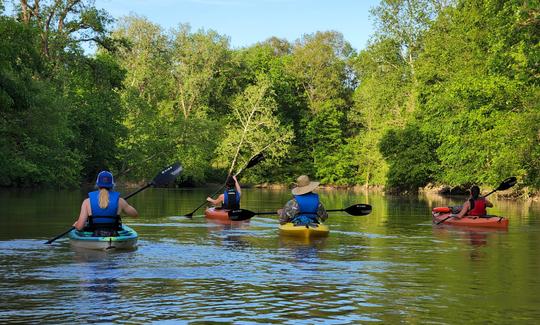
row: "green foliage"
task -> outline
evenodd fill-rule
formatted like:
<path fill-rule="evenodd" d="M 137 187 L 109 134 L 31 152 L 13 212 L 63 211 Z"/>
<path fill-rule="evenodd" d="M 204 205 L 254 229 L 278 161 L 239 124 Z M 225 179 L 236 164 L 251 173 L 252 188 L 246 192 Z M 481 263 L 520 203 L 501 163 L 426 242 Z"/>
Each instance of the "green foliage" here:
<path fill-rule="evenodd" d="M 0 17 L 0 34 L 4 36 L 0 46 L 0 169 L 2 173 L 0 177 L 0 186 L 32 186 L 46 184 L 61 186 L 75 185 L 78 181 L 78 173 L 81 167 L 77 150 L 71 149 L 68 144 L 73 135 L 68 124 L 68 112 L 60 94 L 49 82 L 40 79 L 39 75 L 42 70 L 42 62 L 36 50 L 37 34 L 32 30 L 9 18 Z"/>
<path fill-rule="evenodd" d="M 93 58 L 82 58 L 71 63 L 65 71 L 56 75 L 58 82 L 61 86 L 65 97 L 68 102 L 70 124 L 75 137 L 72 141 L 72 145 L 84 158 L 82 177 L 88 181 L 92 181 L 100 170 L 106 169 L 116 171 L 120 169 L 120 162 L 117 156 L 118 149 L 117 144 L 126 135 L 122 120 L 124 112 L 118 93 L 125 73 L 107 54 L 100 54 Z"/>
<path fill-rule="evenodd" d="M 399 191 L 415 191 L 420 187 L 424 186 L 429 182 L 435 179 L 438 168 L 438 162 L 436 151 L 438 144 L 431 136 L 422 132 L 417 125 L 409 124 L 403 129 L 391 129 L 384 135 L 380 141 L 380 151 L 389 164 L 389 169 L 387 182 L 387 186 L 391 189 Z"/>
<path fill-rule="evenodd" d="M 227 84 L 227 78 L 230 73 L 229 43 L 228 38 L 220 35 L 216 32 L 211 30 L 207 32 L 202 29 L 192 34 L 189 25 L 182 25 L 173 32 L 171 55 L 174 83 L 173 90 L 177 107 L 187 120 L 193 115 L 204 117 L 208 113 L 215 111 L 223 113 L 224 105 L 222 97 Z"/>
<path fill-rule="evenodd" d="M 234 170 L 240 171 L 254 155 L 264 152 L 267 158 L 264 165 L 277 164 L 287 153 L 293 134 L 287 126 L 283 126 L 275 115 L 277 105 L 271 93 L 271 85 L 269 79 L 261 78 L 256 84 L 246 87 L 243 93 L 236 96 L 231 104 L 233 113 L 217 152 L 216 164 L 223 168 L 229 167 L 228 174 L 235 174 Z"/>
<path fill-rule="evenodd" d="M 112 53 L 127 72 L 120 94 L 126 111 L 123 122 L 127 129 L 127 138 L 121 142 L 121 155 L 126 163 L 124 169 L 136 178 L 145 177 L 149 169 L 158 169 L 175 158 L 184 165 L 183 182 L 193 183 L 205 181 L 210 172 L 211 162 L 221 134 L 223 131 L 218 116 L 208 117 L 224 111 L 227 104 L 226 96 L 229 55 L 228 39 L 212 31 L 206 32 L 202 30 L 192 33 L 188 25 L 182 25 L 169 36 L 164 34 L 160 27 L 143 18 L 127 16 L 113 33 L 113 37 L 129 45 Z"/>
<path fill-rule="evenodd" d="M 419 89 L 422 106 L 417 113 L 427 129 L 439 134 L 441 145 L 437 150 L 441 163 L 440 182 L 454 185 L 471 183 L 498 184 L 502 178 L 512 175 L 520 176 L 526 184 L 538 184 L 538 165 L 530 160 L 538 151 L 538 110 L 539 96 L 535 73 L 529 68 L 535 59 L 534 53 L 522 50 L 534 48 L 538 43 L 538 32 L 523 20 L 524 14 L 533 10 L 515 2 L 484 1 L 480 2 L 463 1 L 455 8 L 449 8 L 438 20 L 426 37 L 425 50 L 418 64 Z"/>
<path fill-rule="evenodd" d="M 0 186 L 70 185 L 93 180 L 96 172 L 104 168 L 137 181 L 154 175 L 148 173 L 178 160 L 185 166 L 180 182 L 187 185 L 220 180 L 229 171 L 239 171 L 256 152 L 263 151 L 268 159 L 241 175 L 250 182 L 284 182 L 304 173 L 331 185 L 386 185 L 391 189 L 413 191 L 429 182 L 457 185 L 476 183 L 495 185 L 510 175 L 516 175 L 524 185 L 540 189 L 540 88 L 538 76 L 540 37 L 537 1 L 467 0 L 384 0 L 372 11 L 377 29 L 367 48 L 357 54 L 338 31 L 309 33 L 293 43 L 273 37 L 247 48 L 231 49 L 228 37 L 211 30 L 193 30 L 186 24 L 168 32 L 144 18 L 131 16 L 121 19 L 112 32 L 110 14 L 96 8 L 91 0 L 77 2 L 42 0 L 35 11 L 21 1 L 17 20 L 0 17 L 0 169 Z M 80 45 L 84 43 L 98 45 L 97 55 L 87 56 Z M 4 1 L 0 1 L 0 14 L 4 8 Z"/>

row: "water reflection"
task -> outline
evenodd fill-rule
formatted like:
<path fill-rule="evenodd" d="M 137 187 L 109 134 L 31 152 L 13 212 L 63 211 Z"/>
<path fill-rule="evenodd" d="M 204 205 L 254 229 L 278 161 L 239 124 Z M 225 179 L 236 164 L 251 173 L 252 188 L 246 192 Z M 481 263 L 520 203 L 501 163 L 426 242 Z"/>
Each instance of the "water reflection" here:
<path fill-rule="evenodd" d="M 279 238 L 279 244 L 280 248 L 283 248 L 288 250 L 291 256 L 296 262 L 311 263 L 319 263 L 319 253 L 324 249 L 326 245 L 327 237 L 312 238 L 306 237 L 301 237 L 285 236 L 281 235 Z"/>
<path fill-rule="evenodd" d="M 118 292 L 119 278 L 122 274 L 117 272 L 125 268 L 124 263 L 133 257 L 132 252 L 138 250 L 135 248 L 130 251 L 102 250 L 93 250 L 76 247 L 72 247 L 73 253 L 73 259 L 78 271 L 76 275 L 79 277 L 79 285 L 83 295 L 85 295 L 85 291 L 114 294 Z"/>
<path fill-rule="evenodd" d="M 500 234 L 507 234 L 508 229 L 485 228 L 475 227 L 471 227 L 443 225 L 433 226 L 433 233 L 439 240 L 444 241 L 455 240 L 457 239 L 461 242 L 467 243 L 472 248 L 469 250 L 470 260 L 480 260 L 487 256 L 487 252 L 481 248 L 488 247 L 491 239 Z"/>

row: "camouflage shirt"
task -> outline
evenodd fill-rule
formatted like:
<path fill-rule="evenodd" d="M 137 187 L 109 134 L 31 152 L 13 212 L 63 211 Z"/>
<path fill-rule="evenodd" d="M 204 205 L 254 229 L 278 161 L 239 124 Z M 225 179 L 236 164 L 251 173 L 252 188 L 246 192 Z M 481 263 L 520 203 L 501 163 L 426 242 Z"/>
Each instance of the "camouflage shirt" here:
<path fill-rule="evenodd" d="M 281 209 L 279 214 L 280 216 L 279 220 L 280 224 L 283 224 L 289 222 L 297 215 L 299 211 L 299 207 L 297 202 L 294 198 L 287 202 L 283 209 Z M 323 205 L 319 201 L 317 212 L 317 216 L 320 221 L 324 221 L 329 217 Z"/>

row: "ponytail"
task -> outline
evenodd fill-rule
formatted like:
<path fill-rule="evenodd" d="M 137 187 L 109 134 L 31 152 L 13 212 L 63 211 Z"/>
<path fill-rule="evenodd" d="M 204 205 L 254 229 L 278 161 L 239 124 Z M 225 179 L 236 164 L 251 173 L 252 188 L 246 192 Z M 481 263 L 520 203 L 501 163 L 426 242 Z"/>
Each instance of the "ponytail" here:
<path fill-rule="evenodd" d="M 105 188 L 100 188 L 99 191 L 99 207 L 102 209 L 104 209 L 108 207 L 109 203 L 109 191 Z"/>
<path fill-rule="evenodd" d="M 474 185 L 470 188 L 471 195 L 472 197 L 472 199 L 477 200 L 479 198 L 480 190 L 478 186 Z"/>

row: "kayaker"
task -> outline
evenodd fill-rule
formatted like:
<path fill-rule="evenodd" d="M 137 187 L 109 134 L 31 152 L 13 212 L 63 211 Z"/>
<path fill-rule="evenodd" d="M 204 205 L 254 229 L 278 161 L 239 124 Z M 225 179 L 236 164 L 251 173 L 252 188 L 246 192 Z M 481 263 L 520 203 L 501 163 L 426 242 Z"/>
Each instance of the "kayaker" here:
<path fill-rule="evenodd" d="M 320 183 L 311 181 L 307 175 L 302 175 L 297 178 L 296 186 L 292 190 L 293 198 L 287 202 L 283 209 L 278 210 L 280 224 L 291 222 L 297 225 L 306 225 L 312 223 L 319 223 L 327 219 L 328 215 L 323 205 L 319 199 L 319 195 L 313 192 L 317 188 Z"/>
<path fill-rule="evenodd" d="M 235 176 L 228 176 L 225 186 L 224 193 L 219 195 L 216 199 L 212 199 L 211 197 L 207 197 L 207 201 L 217 207 L 222 207 L 220 208 L 231 210 L 240 208 L 241 188 Z"/>
<path fill-rule="evenodd" d="M 466 216 L 483 216 L 487 215 L 486 207 L 493 207 L 493 204 L 485 198 L 480 196 L 480 188 L 474 184 L 470 189 L 470 196 L 468 200 L 464 203 L 462 208 L 460 212 L 455 217 L 460 219 Z"/>
<path fill-rule="evenodd" d="M 115 185 L 112 173 L 106 171 L 102 171 L 97 175 L 96 186 L 98 190 L 88 193 L 89 198 L 87 198 L 82 202 L 79 218 L 73 225 L 79 230 L 83 230 L 86 226 L 88 230 L 93 231 L 95 236 L 108 236 L 115 235 L 120 223 L 120 216 L 122 213 L 131 217 L 138 217 L 138 211 L 130 205 L 122 198 L 118 192 L 112 191 Z"/>

